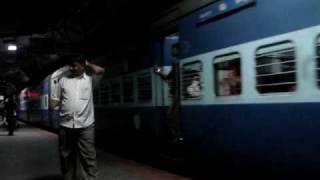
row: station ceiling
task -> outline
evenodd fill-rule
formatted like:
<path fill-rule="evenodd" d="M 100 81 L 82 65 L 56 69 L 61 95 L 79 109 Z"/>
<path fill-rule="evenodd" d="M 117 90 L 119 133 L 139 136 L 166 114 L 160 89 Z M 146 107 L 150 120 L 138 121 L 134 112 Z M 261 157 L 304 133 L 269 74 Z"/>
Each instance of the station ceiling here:
<path fill-rule="evenodd" d="M 63 58 L 60 54 L 67 54 L 71 52 L 80 52 L 95 56 L 101 56 L 110 54 L 128 45 L 143 43 L 148 37 L 150 24 L 157 19 L 164 10 L 177 3 L 182 0 L 155 0 L 142 2 L 127 0 L 56 0 L 52 1 L 34 0 L 25 1 L 17 0 L 10 0 L 1 3 L 0 20 L 0 86 L 2 81 L 10 81 L 17 85 L 20 89 L 25 86 L 38 82 L 59 66 L 63 65 Z M 8 52 L 6 46 L 13 42 L 18 44 L 18 50 L 15 52 Z"/>

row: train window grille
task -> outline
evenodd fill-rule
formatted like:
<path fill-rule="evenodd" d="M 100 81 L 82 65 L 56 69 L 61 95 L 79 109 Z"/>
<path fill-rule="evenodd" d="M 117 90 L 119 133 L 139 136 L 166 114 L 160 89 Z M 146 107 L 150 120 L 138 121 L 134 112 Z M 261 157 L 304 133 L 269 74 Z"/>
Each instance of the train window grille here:
<path fill-rule="evenodd" d="M 120 103 L 121 101 L 121 94 L 120 81 L 115 81 L 117 82 L 112 82 L 111 85 L 111 103 Z"/>
<path fill-rule="evenodd" d="M 198 60 L 195 61 L 191 62 L 190 62 L 183 65 L 181 71 L 181 75 L 180 79 L 181 83 L 180 82 L 181 90 L 181 95 L 183 100 L 194 100 L 201 99 L 202 95 L 203 86 L 202 81 L 202 73 L 203 69 L 202 66 L 202 62 Z"/>
<path fill-rule="evenodd" d="M 150 72 L 146 72 L 146 73 L 139 74 L 137 79 L 138 87 L 138 101 L 141 102 L 148 102 L 152 100 L 152 87 L 151 78 L 151 74 Z"/>
<path fill-rule="evenodd" d="M 123 100 L 125 103 L 129 103 L 134 101 L 134 87 L 133 78 L 125 78 L 123 81 Z"/>
<path fill-rule="evenodd" d="M 109 87 L 107 83 L 102 83 L 99 90 L 101 92 L 96 93 L 97 95 L 100 99 L 99 103 L 101 104 L 105 104 L 104 105 L 109 103 L 109 98 L 110 100 L 109 96 L 110 90 L 109 92 Z"/>
<path fill-rule="evenodd" d="M 284 42 L 280 43 L 266 46 L 258 48 L 256 55 L 256 81 L 257 79 L 256 87 L 259 93 L 268 93 L 287 92 L 291 92 L 296 90 L 296 68 L 295 49 L 292 42 Z"/>
<path fill-rule="evenodd" d="M 320 86 L 320 38 L 318 38 L 318 41 L 316 46 L 317 58 L 317 65 L 316 69 L 317 79 L 317 84 L 319 88 Z"/>
<path fill-rule="evenodd" d="M 215 95 L 218 96 L 235 96 L 240 95 L 242 90 L 241 65 L 241 61 L 240 54 L 238 53 L 230 53 L 228 54 L 222 55 L 214 58 L 214 62 L 213 64 L 215 84 Z"/>

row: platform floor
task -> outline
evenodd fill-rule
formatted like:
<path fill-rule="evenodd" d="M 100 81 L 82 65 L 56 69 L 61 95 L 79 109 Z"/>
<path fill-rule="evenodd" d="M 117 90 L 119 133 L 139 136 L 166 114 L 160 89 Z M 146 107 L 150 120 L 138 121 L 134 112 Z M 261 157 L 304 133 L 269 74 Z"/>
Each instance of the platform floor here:
<path fill-rule="evenodd" d="M 7 131 L 0 127 L 0 179 L 3 180 L 64 180 L 63 179 L 60 173 L 58 150 L 58 139 L 56 134 L 39 129 L 23 125 L 16 131 L 14 136 L 7 136 Z M 101 150 L 97 149 L 98 164 L 99 170 L 99 176 L 98 180 L 188 180 L 188 178 L 183 177 L 152 167 L 130 160 L 124 159 Z"/>

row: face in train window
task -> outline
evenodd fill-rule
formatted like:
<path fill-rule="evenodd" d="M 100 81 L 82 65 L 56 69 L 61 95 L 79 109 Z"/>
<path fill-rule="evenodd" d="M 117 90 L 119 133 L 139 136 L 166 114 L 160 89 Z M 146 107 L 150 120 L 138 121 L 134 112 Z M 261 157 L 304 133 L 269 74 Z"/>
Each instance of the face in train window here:
<path fill-rule="evenodd" d="M 242 88 L 241 84 L 241 72 L 240 59 L 240 55 L 237 53 L 233 53 L 235 54 L 230 54 L 217 57 L 214 60 L 214 66 L 215 92 L 216 96 L 231 96 L 240 95 L 241 93 Z"/>
<path fill-rule="evenodd" d="M 200 99 L 202 94 L 202 89 L 203 89 L 201 80 L 202 72 L 202 63 L 199 61 L 194 61 L 196 62 L 192 62 L 184 64 L 182 70 L 182 81 L 181 85 L 182 89 L 182 96 L 184 100 L 193 99 Z"/>
<path fill-rule="evenodd" d="M 258 49 L 256 55 L 256 81 L 257 79 L 256 87 L 259 93 L 266 93 L 287 92 L 296 91 L 296 73 L 295 52 L 294 48 L 293 43 L 289 42 L 283 42 L 285 43 L 280 43 L 264 46 Z"/>

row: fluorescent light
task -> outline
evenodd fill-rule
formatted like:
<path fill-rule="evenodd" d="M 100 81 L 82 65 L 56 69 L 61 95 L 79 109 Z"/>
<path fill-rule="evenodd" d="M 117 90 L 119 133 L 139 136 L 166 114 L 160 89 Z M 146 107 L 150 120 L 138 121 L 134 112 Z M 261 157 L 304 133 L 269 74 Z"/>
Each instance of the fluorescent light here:
<path fill-rule="evenodd" d="M 17 46 L 15 45 L 8 45 L 8 50 L 11 51 L 16 51 L 17 50 Z"/>

